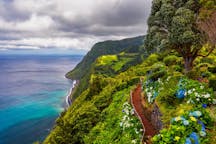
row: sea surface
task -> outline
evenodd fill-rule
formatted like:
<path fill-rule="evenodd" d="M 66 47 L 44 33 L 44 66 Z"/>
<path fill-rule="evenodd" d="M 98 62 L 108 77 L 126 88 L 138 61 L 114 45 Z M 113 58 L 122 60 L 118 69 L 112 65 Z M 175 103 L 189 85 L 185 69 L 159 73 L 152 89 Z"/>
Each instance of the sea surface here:
<path fill-rule="evenodd" d="M 64 109 L 66 105 L 65 99 L 69 92 L 72 82 L 64 77 L 65 73 L 74 68 L 77 63 L 81 61 L 82 56 L 58 56 L 54 55 L 50 56 L 22 55 L 0 55 L 0 144 L 30 144 L 38 140 L 43 140 L 48 134 L 54 125 L 55 120 L 58 116 Z"/>

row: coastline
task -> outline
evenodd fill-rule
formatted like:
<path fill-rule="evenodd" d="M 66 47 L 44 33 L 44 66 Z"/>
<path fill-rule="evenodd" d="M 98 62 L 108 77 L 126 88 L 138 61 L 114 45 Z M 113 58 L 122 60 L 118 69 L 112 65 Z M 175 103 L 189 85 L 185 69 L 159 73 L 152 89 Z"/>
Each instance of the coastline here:
<path fill-rule="evenodd" d="M 67 96 L 66 97 L 65 102 L 66 100 L 67 109 L 70 105 L 71 107 L 72 101 L 70 97 L 73 91 L 77 84 L 77 80 L 72 80 L 72 87 L 71 87 L 69 92 Z"/>

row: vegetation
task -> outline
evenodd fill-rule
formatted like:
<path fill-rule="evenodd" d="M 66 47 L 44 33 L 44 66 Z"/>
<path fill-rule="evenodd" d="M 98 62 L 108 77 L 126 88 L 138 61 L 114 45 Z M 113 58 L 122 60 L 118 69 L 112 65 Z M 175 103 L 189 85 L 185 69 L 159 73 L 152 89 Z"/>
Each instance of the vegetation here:
<path fill-rule="evenodd" d="M 94 73 L 95 69 L 95 65 L 94 63 L 98 57 L 105 55 L 113 55 L 118 54 L 122 52 L 129 53 L 136 53 L 140 54 L 136 57 L 135 56 L 133 61 L 128 62 L 128 66 L 125 67 L 121 69 L 122 68 L 117 68 L 114 70 L 119 71 L 123 71 L 127 69 L 131 64 L 133 65 L 139 63 L 140 61 L 140 56 L 142 49 L 139 48 L 143 45 L 144 37 L 145 36 L 140 36 L 138 37 L 130 38 L 117 41 L 108 41 L 96 43 L 79 64 L 71 71 L 66 74 L 66 77 L 70 79 L 75 79 L 80 81 L 80 83 L 76 90 L 73 94 L 72 98 L 73 100 L 77 97 L 85 90 L 88 88 L 88 83 L 90 79 L 92 73 Z M 113 71 L 109 69 L 107 73 L 111 74 L 114 72 Z M 97 68 L 100 69 L 100 67 Z M 103 66 L 102 69 L 104 68 Z M 101 70 L 104 71 L 106 70 Z"/>
<path fill-rule="evenodd" d="M 186 72 L 192 71 L 194 61 L 200 54 L 202 47 L 207 41 L 206 37 L 202 30 L 197 26 L 197 21 L 199 18 L 199 11 L 202 5 L 200 5 L 205 3 L 205 5 L 211 5 L 206 2 L 201 1 L 201 4 L 194 0 L 180 0 L 176 1 L 164 0 L 154 0 L 152 8 L 151 15 L 148 22 L 149 28 L 148 33 L 146 39 L 145 45 L 149 52 L 160 51 L 166 49 L 174 49 L 182 56 L 184 60 L 184 64 Z M 209 52 L 212 52 L 212 48 L 210 48 Z"/>
<path fill-rule="evenodd" d="M 216 98 L 215 92 L 216 90 L 216 51 L 211 47 L 215 44 L 211 42 L 211 38 L 204 34 L 203 30 L 198 26 L 197 21 L 201 17 L 200 12 L 204 9 L 212 10 L 215 7 L 209 6 L 213 1 L 200 0 L 200 2 L 193 0 L 153 0 L 152 11 L 148 22 L 149 26 L 148 34 L 145 38 L 145 46 L 141 46 L 143 37 L 139 37 L 120 41 L 109 41 L 96 44 L 79 65 L 72 71 L 67 74 L 67 77 L 74 79 L 79 79 L 80 83 L 75 95 L 76 97 L 71 107 L 66 111 L 62 113 L 56 121 L 56 125 L 43 143 L 46 144 L 64 144 L 91 143 L 96 144 L 100 143 L 139 144 L 143 130 L 138 119 L 134 114 L 134 110 L 130 104 L 130 91 L 142 80 L 142 87 L 143 91 L 142 95 L 143 107 L 146 113 L 146 118 L 151 120 L 155 113 L 154 108 L 157 107 L 160 114 L 156 116 L 162 124 L 163 128 L 158 130 L 159 134 L 149 139 L 153 143 L 166 144 L 173 143 L 180 144 L 201 143 L 212 144 L 216 143 L 216 110 L 215 112 Z M 205 57 L 197 57 L 200 55 L 205 55 Z M 208 52 L 209 48 L 212 51 Z"/>

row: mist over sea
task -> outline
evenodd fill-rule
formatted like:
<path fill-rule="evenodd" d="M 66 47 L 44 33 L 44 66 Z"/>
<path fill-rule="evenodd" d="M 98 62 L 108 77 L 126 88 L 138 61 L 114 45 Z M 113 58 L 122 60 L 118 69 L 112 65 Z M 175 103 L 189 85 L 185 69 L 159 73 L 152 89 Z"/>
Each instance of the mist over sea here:
<path fill-rule="evenodd" d="M 65 106 L 65 99 L 72 84 L 72 82 L 63 76 L 76 65 L 82 58 L 82 56 L 60 56 L 54 55 L 50 56 L 26 55 L 0 55 L 0 144 L 30 144 L 35 141 L 39 140 L 43 140 L 47 135 L 54 124 L 56 118 L 58 117 L 59 113 L 63 111 Z"/>

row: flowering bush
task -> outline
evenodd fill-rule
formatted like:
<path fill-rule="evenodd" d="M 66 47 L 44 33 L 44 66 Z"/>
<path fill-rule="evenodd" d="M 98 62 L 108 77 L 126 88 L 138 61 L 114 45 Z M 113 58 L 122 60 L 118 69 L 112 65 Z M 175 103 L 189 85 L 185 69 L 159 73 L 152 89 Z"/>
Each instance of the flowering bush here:
<path fill-rule="evenodd" d="M 149 103 L 153 103 L 155 99 L 158 95 L 162 87 L 160 86 L 163 84 L 160 78 L 156 81 L 147 80 L 145 83 L 145 85 L 144 89 L 145 87 L 145 91 L 147 98 L 147 99 Z"/>
<path fill-rule="evenodd" d="M 213 90 L 207 87 L 207 85 L 199 82 L 197 81 L 191 80 L 184 78 L 180 80 L 178 84 L 178 90 L 184 90 L 184 97 L 186 98 L 187 102 L 188 103 L 197 104 L 195 105 L 199 104 L 203 105 L 205 107 L 210 104 L 212 104 L 214 99 L 213 98 Z"/>
<path fill-rule="evenodd" d="M 135 111 L 134 110 L 128 102 L 125 102 L 123 105 L 123 111 L 122 109 L 123 115 L 122 119 L 120 123 L 120 128 L 121 126 L 124 132 L 132 134 L 135 137 L 133 138 L 138 138 L 133 140 L 132 139 L 131 143 L 139 143 L 143 132 L 142 126 L 140 122 L 134 114 L 135 114 Z"/>
<path fill-rule="evenodd" d="M 172 117 L 171 123 L 169 128 L 165 128 L 160 131 L 160 134 L 157 135 L 152 138 L 152 142 L 156 144 L 161 143 L 172 144 L 170 143 L 188 144 L 192 141 L 196 142 L 197 141 L 198 143 L 202 142 L 202 143 L 208 140 L 206 137 L 207 136 L 206 131 L 206 125 L 210 125 L 209 124 L 205 122 L 208 121 L 211 119 L 208 114 L 205 110 L 193 110 L 195 111 L 187 112 L 184 115 L 173 118 Z"/>

